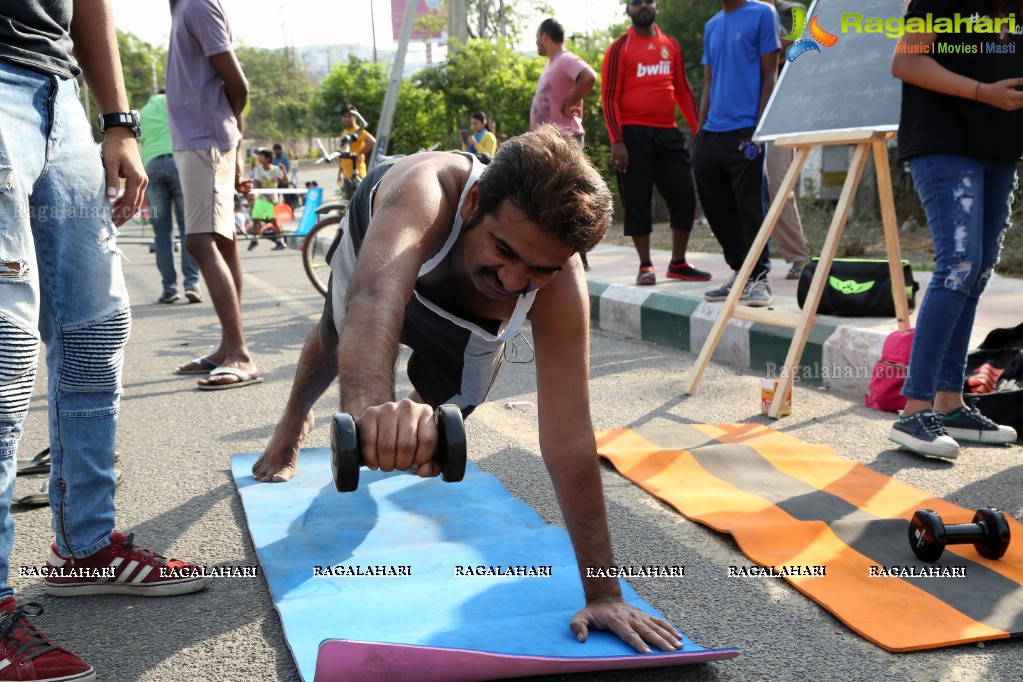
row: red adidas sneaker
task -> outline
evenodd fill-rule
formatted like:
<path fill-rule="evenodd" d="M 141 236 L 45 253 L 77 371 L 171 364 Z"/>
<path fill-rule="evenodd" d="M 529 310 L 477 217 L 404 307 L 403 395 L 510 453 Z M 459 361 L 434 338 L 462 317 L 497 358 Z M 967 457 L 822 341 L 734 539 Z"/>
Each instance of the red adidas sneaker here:
<path fill-rule="evenodd" d="M 6 681 L 65 682 L 89 682 L 96 679 L 95 670 L 77 656 L 52 640 L 29 621 L 28 617 L 43 614 L 43 607 L 36 603 L 31 602 L 18 606 L 12 595 L 0 601 L 0 680 Z"/>
<path fill-rule="evenodd" d="M 59 556 L 55 544 L 51 546 L 51 552 L 47 561 L 45 583 L 45 593 L 55 596 L 78 596 L 98 594 L 128 594 L 140 596 L 170 596 L 200 591 L 214 579 L 206 575 L 202 567 L 176 559 L 163 557 L 150 550 L 134 546 L 133 534 L 125 535 L 116 531 L 111 535 L 111 544 L 88 557 L 68 559 Z"/>

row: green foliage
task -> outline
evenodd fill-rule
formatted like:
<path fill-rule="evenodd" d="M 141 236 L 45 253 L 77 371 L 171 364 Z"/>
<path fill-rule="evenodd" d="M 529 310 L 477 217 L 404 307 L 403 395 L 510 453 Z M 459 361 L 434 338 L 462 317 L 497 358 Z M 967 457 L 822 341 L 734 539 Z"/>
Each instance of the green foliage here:
<path fill-rule="evenodd" d="M 132 34 L 118 30 L 116 34 L 122 69 L 130 106 L 133 109 L 140 109 L 154 92 L 165 85 L 166 50 L 161 47 L 155 47 Z"/>
<path fill-rule="evenodd" d="M 370 124 L 371 132 L 380 119 L 381 111 L 388 84 L 389 74 L 384 64 L 363 61 L 352 54 L 346 64 L 336 64 L 329 74 L 322 80 L 321 85 L 312 102 L 311 111 L 313 128 L 317 133 L 327 135 L 337 135 L 341 128 L 340 111 L 346 104 L 353 103 Z"/>
<path fill-rule="evenodd" d="M 426 70 L 417 75 L 416 82 L 420 87 L 444 94 L 444 112 L 449 134 L 468 127 L 469 114 L 478 110 L 484 111 L 496 123 L 494 132 L 512 137 L 529 129 L 529 115 L 536 82 L 543 68 L 544 60 L 539 57 L 526 57 L 516 52 L 507 42 L 470 39 L 466 45 L 460 47 L 443 65 Z"/>
<path fill-rule="evenodd" d="M 660 11 L 657 18 L 657 24 L 663 32 L 676 38 L 681 46 L 687 73 L 695 91 L 698 103 L 704 80 L 701 62 L 703 51 L 703 29 L 707 21 L 723 8 L 719 0 L 663 0 L 659 3 Z"/>
<path fill-rule="evenodd" d="M 250 108 L 246 116 L 246 136 L 256 139 L 280 141 L 305 134 L 310 126 L 309 100 L 312 89 L 306 72 L 296 61 L 294 54 L 286 49 L 273 50 L 249 47 L 243 44 L 237 47 L 236 56 L 249 83 Z"/>

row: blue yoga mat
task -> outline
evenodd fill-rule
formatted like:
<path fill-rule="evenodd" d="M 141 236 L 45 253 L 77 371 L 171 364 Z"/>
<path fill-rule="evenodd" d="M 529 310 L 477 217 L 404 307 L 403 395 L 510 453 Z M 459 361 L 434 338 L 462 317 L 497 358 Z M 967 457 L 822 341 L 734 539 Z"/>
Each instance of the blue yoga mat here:
<path fill-rule="evenodd" d="M 667 666 L 731 658 L 739 654 L 737 649 L 704 649 L 683 636 L 684 648 L 679 653 L 639 655 L 611 634 L 592 631 L 586 644 L 577 643 L 567 624 L 583 603 L 583 593 L 569 538 L 562 528 L 546 524 L 529 506 L 511 495 L 497 479 L 470 463 L 464 481 L 456 485 L 413 476 L 362 470 L 358 492 L 338 494 L 332 482 L 327 449 L 303 450 L 296 475 L 286 484 L 257 483 L 250 475 L 256 452 L 232 456 L 232 473 L 240 495 L 253 542 L 302 679 L 394 680 L 412 666 L 418 680 L 466 680 L 625 667 Z M 513 566 L 550 576 L 474 575 L 489 567 L 506 572 Z M 622 581 L 623 594 L 630 603 L 650 613 L 659 615 Z"/>

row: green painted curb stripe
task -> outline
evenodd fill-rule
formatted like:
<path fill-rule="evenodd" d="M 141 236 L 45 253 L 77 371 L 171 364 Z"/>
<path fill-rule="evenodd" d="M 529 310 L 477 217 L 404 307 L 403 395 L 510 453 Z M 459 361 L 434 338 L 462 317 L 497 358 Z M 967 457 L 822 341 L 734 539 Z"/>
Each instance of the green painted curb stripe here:
<path fill-rule="evenodd" d="M 793 337 L 794 330 L 761 323 L 753 323 L 750 328 L 749 336 L 750 350 L 750 368 L 757 372 L 766 374 L 769 364 L 779 367 L 783 366 Z M 823 363 L 823 345 L 834 332 L 838 326 L 817 321 L 809 334 L 799 363 L 800 367 L 820 367 Z M 822 384 L 822 380 L 818 375 L 806 379 L 807 383 Z"/>
<path fill-rule="evenodd" d="M 690 351 L 690 318 L 700 303 L 698 298 L 673 295 L 654 292 L 647 299 L 641 308 L 641 337 L 643 341 L 657 343 L 685 351 Z"/>
<path fill-rule="evenodd" d="M 609 288 L 610 284 L 598 281 L 588 280 L 587 284 L 589 293 L 590 317 L 590 323 L 592 328 L 600 328 L 600 299 L 604 292 Z"/>

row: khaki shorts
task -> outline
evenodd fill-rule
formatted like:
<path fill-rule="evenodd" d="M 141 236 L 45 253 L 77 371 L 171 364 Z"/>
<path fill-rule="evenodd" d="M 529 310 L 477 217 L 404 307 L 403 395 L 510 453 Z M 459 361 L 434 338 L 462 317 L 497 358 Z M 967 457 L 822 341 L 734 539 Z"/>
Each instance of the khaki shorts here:
<path fill-rule="evenodd" d="M 233 148 L 227 151 L 221 151 L 212 146 L 208 149 L 174 151 L 174 158 L 180 179 L 184 201 L 186 234 L 214 233 L 233 240 L 235 236 L 234 223 L 234 206 L 236 159 L 237 150 Z"/>

